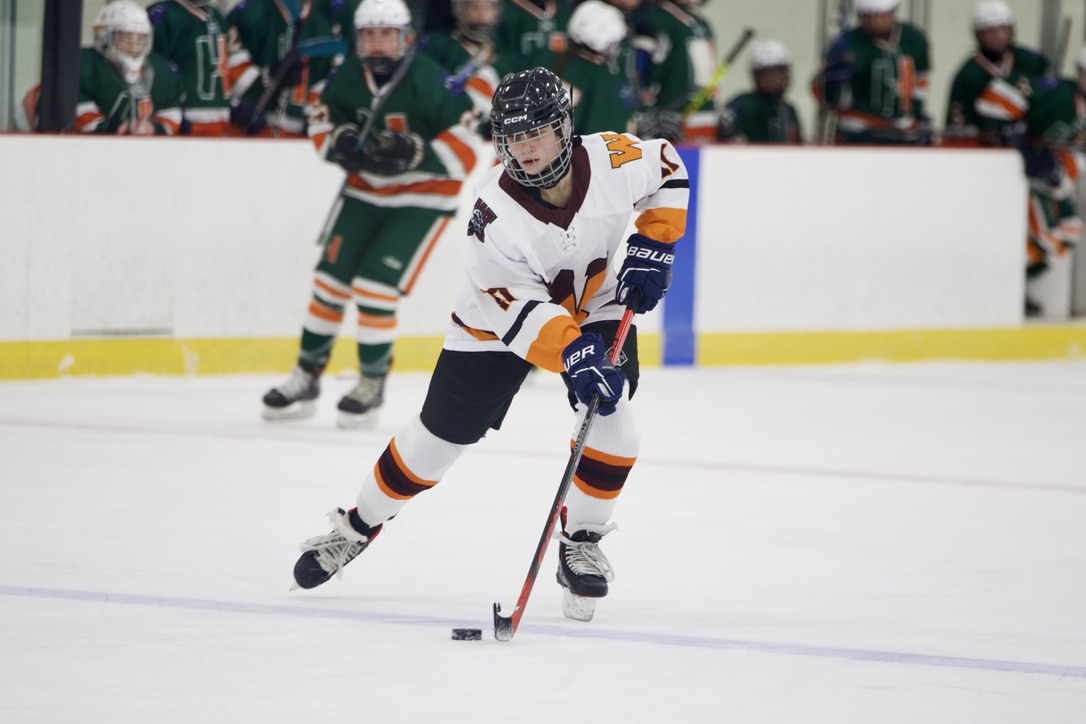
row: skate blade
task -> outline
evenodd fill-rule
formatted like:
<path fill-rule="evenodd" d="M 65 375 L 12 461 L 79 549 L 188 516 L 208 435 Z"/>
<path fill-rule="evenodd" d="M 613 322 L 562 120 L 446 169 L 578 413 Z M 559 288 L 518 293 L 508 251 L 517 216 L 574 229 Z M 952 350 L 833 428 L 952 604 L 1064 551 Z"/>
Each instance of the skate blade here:
<path fill-rule="evenodd" d="M 565 617 L 574 620 L 588 622 L 592 620 L 598 599 L 596 598 L 587 598 L 573 594 L 567 589 L 563 589 L 562 610 Z"/>
<path fill-rule="evenodd" d="M 314 417 L 317 411 L 315 401 L 303 401 L 294 403 L 283 408 L 275 408 L 265 405 L 262 411 L 261 417 L 266 421 L 271 422 L 277 422 L 308 419 Z"/>
<path fill-rule="evenodd" d="M 346 430 L 357 429 L 372 429 L 376 427 L 378 415 L 376 409 L 359 415 L 339 411 L 337 415 L 336 424 L 338 428 Z"/>

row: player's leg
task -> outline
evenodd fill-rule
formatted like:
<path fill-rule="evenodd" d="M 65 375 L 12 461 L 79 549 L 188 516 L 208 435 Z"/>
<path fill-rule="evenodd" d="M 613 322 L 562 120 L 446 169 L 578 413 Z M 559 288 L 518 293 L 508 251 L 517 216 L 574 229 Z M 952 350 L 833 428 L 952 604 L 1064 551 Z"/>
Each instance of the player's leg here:
<path fill-rule="evenodd" d="M 468 445 L 478 441 L 489 429 L 497 429 L 531 365 L 510 352 L 452 352 L 443 350 L 434 371 L 422 411 L 408 426 L 395 435 L 363 482 L 355 508 L 348 511 L 338 509 L 329 513 L 334 531 L 302 543 L 303 552 L 294 569 L 295 581 L 299 587 L 312 588 L 328 580 L 365 549 L 387 521 L 394 517 L 414 496 L 436 485 Z"/>
<path fill-rule="evenodd" d="M 320 377 L 327 363 L 338 331 L 351 298 L 350 281 L 366 249 L 367 227 L 366 205 L 356 200 L 340 197 L 332 213 L 320 259 L 315 270 L 310 302 L 304 319 L 297 364 L 287 381 L 265 394 L 263 418 L 270 421 L 308 418 L 316 413 L 315 401 L 320 394 Z"/>
<path fill-rule="evenodd" d="M 393 346 L 396 336 L 396 316 L 401 297 L 408 294 L 448 221 L 451 217 L 445 212 L 416 208 L 381 209 L 382 220 L 356 270 L 349 287 L 358 313 L 356 331 L 360 376 L 358 385 L 340 400 L 338 423 L 342 428 L 372 424 L 374 412 L 383 404 L 385 383 L 392 359 Z"/>
<path fill-rule="evenodd" d="M 567 617 L 587 621 L 593 617 L 596 600 L 607 595 L 609 583 L 614 575 L 610 563 L 600 548 L 601 538 L 616 528 L 611 520 L 618 497 L 635 462 L 640 448 L 640 431 L 630 401 L 639 381 L 636 330 L 631 328 L 618 364 L 626 377 L 627 395 L 618 401 L 614 414 L 596 417 L 565 500 L 559 549 L 558 583 L 564 588 L 563 611 Z M 597 332 L 606 339 L 613 339 L 618 322 L 602 322 L 583 326 L 585 331 Z M 578 431 L 587 410 L 581 404 L 574 431 Z M 570 402 L 577 408 L 576 397 L 570 391 Z"/>

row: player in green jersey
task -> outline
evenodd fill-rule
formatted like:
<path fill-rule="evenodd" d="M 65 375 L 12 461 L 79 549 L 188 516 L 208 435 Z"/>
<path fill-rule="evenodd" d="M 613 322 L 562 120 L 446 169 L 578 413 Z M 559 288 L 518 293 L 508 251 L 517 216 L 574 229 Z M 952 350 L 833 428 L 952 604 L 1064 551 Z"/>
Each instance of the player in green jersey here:
<path fill-rule="evenodd" d="M 1068 251 L 1082 240 L 1083 222 L 1077 211 L 1076 184 L 1086 165 L 1086 50 L 1082 50 L 1076 60 L 1077 80 L 1040 81 L 1035 85 L 1026 117 L 1027 139 L 1024 151 L 1026 172 L 1030 183 L 1030 203 L 1028 220 L 1027 315 L 1065 318 L 1069 312 L 1069 299 L 1046 293 L 1052 289 L 1046 278 L 1053 274 L 1070 274 Z"/>
<path fill-rule="evenodd" d="M 317 99 L 334 64 L 333 56 L 304 54 L 300 45 L 333 40 L 333 21 L 329 4 L 318 0 L 298 0 L 288 3 L 277 0 L 242 0 L 228 15 L 229 72 L 231 86 L 231 120 L 248 135 L 302 137 L 306 135 L 306 107 Z"/>
<path fill-rule="evenodd" d="M 930 122 L 924 114 L 924 102 L 928 89 L 930 67 L 928 41 L 920 29 L 894 17 L 900 0 L 856 0 L 859 26 L 844 33 L 830 48 L 813 86 L 813 90 L 820 103 L 837 113 L 837 142 L 849 144 L 928 144 L 932 143 Z"/>
<path fill-rule="evenodd" d="M 475 165 L 481 141 L 475 131 L 476 116 L 468 97 L 448 94 L 441 86 L 443 70 L 429 58 L 414 53 L 411 17 L 403 0 L 363 0 L 353 20 L 358 33 L 357 53 L 347 58 L 331 78 L 309 118 L 309 134 L 324 158 L 341 166 L 349 173 L 323 233 L 324 250 L 316 268 L 311 300 L 303 325 L 298 362 L 287 381 L 264 395 L 264 417 L 268 420 L 296 419 L 313 416 L 321 376 L 340 326 L 351 304 L 357 308 L 356 338 L 361 380 L 338 404 L 340 427 L 371 424 L 374 412 L 383 404 L 385 380 L 391 364 L 399 299 L 409 294 L 435 243 L 456 211 L 462 183 Z"/>
<path fill-rule="evenodd" d="M 499 55 L 512 71 L 526 70 L 537 66 L 551 68 L 559 54 L 565 50 L 567 43 L 566 30 L 571 13 L 570 4 L 564 0 L 507 0 L 500 20 L 494 34 L 495 46 Z"/>
<path fill-rule="evenodd" d="M 166 0 L 149 5 L 147 12 L 154 30 L 154 51 L 171 61 L 179 68 L 186 94 L 181 132 L 197 136 L 216 136 L 235 135 L 229 120 L 229 81 L 227 73 L 226 22 L 221 12 L 207 0 Z"/>
<path fill-rule="evenodd" d="M 76 111 L 75 130 L 82 132 L 111 133 L 122 135 L 172 135 L 178 132 L 182 118 L 181 106 L 184 96 L 181 80 L 176 71 L 165 59 L 151 52 L 153 42 L 150 22 L 144 9 L 131 0 L 119 0 L 105 7 L 96 24 L 95 48 L 81 50 L 79 94 Z"/>
<path fill-rule="evenodd" d="M 754 91 L 740 94 L 730 99 L 720 113 L 717 128 L 717 140 L 734 143 L 802 143 L 802 135 L 796 108 L 784 98 L 790 83 L 792 59 L 788 49 L 777 40 L 764 40 L 752 44 L 750 69 L 755 87 Z"/>
<path fill-rule="evenodd" d="M 660 60 L 648 69 L 650 109 L 658 114 L 682 114 L 681 127 L 684 140 L 693 142 L 714 140 L 716 132 L 716 113 L 713 106 L 715 93 L 710 93 L 700 107 L 684 115 L 687 106 L 711 80 L 718 62 L 712 28 L 697 9 L 698 0 L 653 0 L 649 15 L 649 23 L 656 33 L 657 41 L 667 50 L 659 55 Z M 648 135 L 639 127 L 640 135 Z"/>
<path fill-rule="evenodd" d="M 442 84 L 454 95 L 467 94 L 482 119 L 489 116 L 493 94 L 502 75 L 510 70 L 502 61 L 495 50 L 493 35 L 502 13 L 502 0 L 452 0 L 452 12 L 456 25 L 452 31 L 433 31 L 421 40 L 420 51 L 444 68 L 447 74 Z"/>
<path fill-rule="evenodd" d="M 962 66 L 954 78 L 950 93 L 942 144 L 957 146 L 1019 147 L 1025 130 L 1024 120 L 1036 79 L 1047 74 L 1049 70 L 1047 59 L 1039 53 L 1019 46 L 1014 42 L 1014 17 L 1010 8 L 1003 0 L 982 0 L 975 5 L 972 26 L 977 43 L 977 50 Z"/>
<path fill-rule="evenodd" d="M 572 13 L 568 28 L 569 48 L 557 58 L 553 71 L 569 89 L 572 101 L 575 133 L 581 135 L 610 131 L 627 132 L 634 105 L 633 91 L 616 63 L 618 52 L 627 35 L 626 19 L 618 8 L 601 0 L 584 0 Z"/>

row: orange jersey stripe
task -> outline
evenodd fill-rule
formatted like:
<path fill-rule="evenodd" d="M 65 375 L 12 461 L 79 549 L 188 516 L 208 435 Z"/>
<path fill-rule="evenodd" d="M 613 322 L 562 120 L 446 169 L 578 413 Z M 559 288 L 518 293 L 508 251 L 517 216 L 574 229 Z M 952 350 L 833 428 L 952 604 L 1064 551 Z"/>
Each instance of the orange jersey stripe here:
<path fill-rule="evenodd" d="M 319 278 L 314 278 L 314 285 L 329 294 L 331 296 L 346 301 L 350 299 L 350 294 L 334 288 Z"/>
<path fill-rule="evenodd" d="M 463 329 L 475 338 L 481 341 L 493 341 L 499 338 L 492 332 L 477 329 L 470 327 L 462 322 L 455 313 L 451 315 L 452 321 Z"/>
<path fill-rule="evenodd" d="M 547 370 L 560 373 L 564 369 L 562 357 L 562 351 L 581 334 L 580 328 L 572 318 L 564 316 L 559 316 L 551 319 L 544 325 L 539 334 L 530 346 L 526 358 L 528 362 Z"/>
<path fill-rule="evenodd" d="M 240 135 L 235 127 L 227 122 L 213 122 L 209 123 L 191 123 L 190 135 L 202 137 L 227 137 Z"/>
<path fill-rule="evenodd" d="M 475 91 L 488 98 L 492 98 L 495 88 L 485 81 L 477 76 L 474 76 L 467 81 L 466 86 L 467 88 Z"/>
<path fill-rule="evenodd" d="M 458 195 L 461 187 L 461 181 L 439 180 L 428 181 L 411 184 L 399 184 L 387 187 L 379 188 L 374 187 L 357 175 L 348 176 L 348 186 L 372 194 L 382 196 L 393 196 L 406 193 L 415 193 L 454 197 Z"/>
<path fill-rule="evenodd" d="M 398 302 L 399 296 L 381 294 L 379 293 L 363 289 L 358 286 L 352 286 L 351 291 L 357 296 L 387 302 Z"/>
<path fill-rule="evenodd" d="M 359 311 L 357 319 L 358 326 L 377 329 L 391 329 L 396 327 L 396 318 L 393 316 L 380 316 L 366 313 Z"/>
<path fill-rule="evenodd" d="M 308 310 L 310 314 L 326 321 L 337 323 L 341 322 L 344 316 L 343 312 L 337 312 L 326 307 L 314 300 L 310 304 Z"/>
<path fill-rule="evenodd" d="M 445 143 L 455 154 L 464 168 L 469 174 L 474 167 L 476 162 L 476 158 L 475 154 L 469 146 L 458 139 L 455 135 L 448 131 L 441 131 L 435 140 L 439 140 Z"/>
<path fill-rule="evenodd" d="M 989 90 L 985 89 L 980 95 L 978 99 L 1001 108 L 1008 114 L 1008 118 L 1015 120 L 1019 120 L 1025 117 L 1026 109 L 1015 104 L 1009 101 L 1000 95 Z"/>
<path fill-rule="evenodd" d="M 421 271 L 424 267 L 430 255 L 452 217 L 445 217 L 442 221 L 423 252 L 416 268 L 404 288 L 404 295 L 410 294 L 410 293 Z"/>
<path fill-rule="evenodd" d="M 80 115 L 75 121 L 74 126 L 76 131 L 81 131 L 89 126 L 101 121 L 105 118 L 104 114 L 97 112 L 91 112 Z"/>
<path fill-rule="evenodd" d="M 170 135 L 178 135 L 180 128 L 180 124 L 170 119 L 159 116 L 153 116 L 152 121 L 157 123 L 164 127 Z"/>
<path fill-rule="evenodd" d="M 639 216 L 635 222 L 638 232 L 655 240 L 667 243 L 673 243 L 685 234 L 687 213 L 685 209 L 672 208 L 664 207 L 665 208 L 648 209 Z"/>

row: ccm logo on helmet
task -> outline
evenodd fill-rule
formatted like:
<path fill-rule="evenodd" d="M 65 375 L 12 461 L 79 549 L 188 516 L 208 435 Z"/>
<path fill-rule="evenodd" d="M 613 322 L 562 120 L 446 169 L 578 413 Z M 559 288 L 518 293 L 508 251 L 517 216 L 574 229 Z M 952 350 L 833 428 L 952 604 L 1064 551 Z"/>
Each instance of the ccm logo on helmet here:
<path fill-rule="evenodd" d="M 674 254 L 653 250 L 646 248 L 636 248 L 632 246 L 628 248 L 628 257 L 632 257 L 646 259 L 657 262 L 672 265 L 674 258 Z"/>
<path fill-rule="evenodd" d="M 522 114 L 524 115 L 516 116 L 505 119 L 504 123 L 511 124 L 525 121 L 529 118 L 528 114 Z"/>

